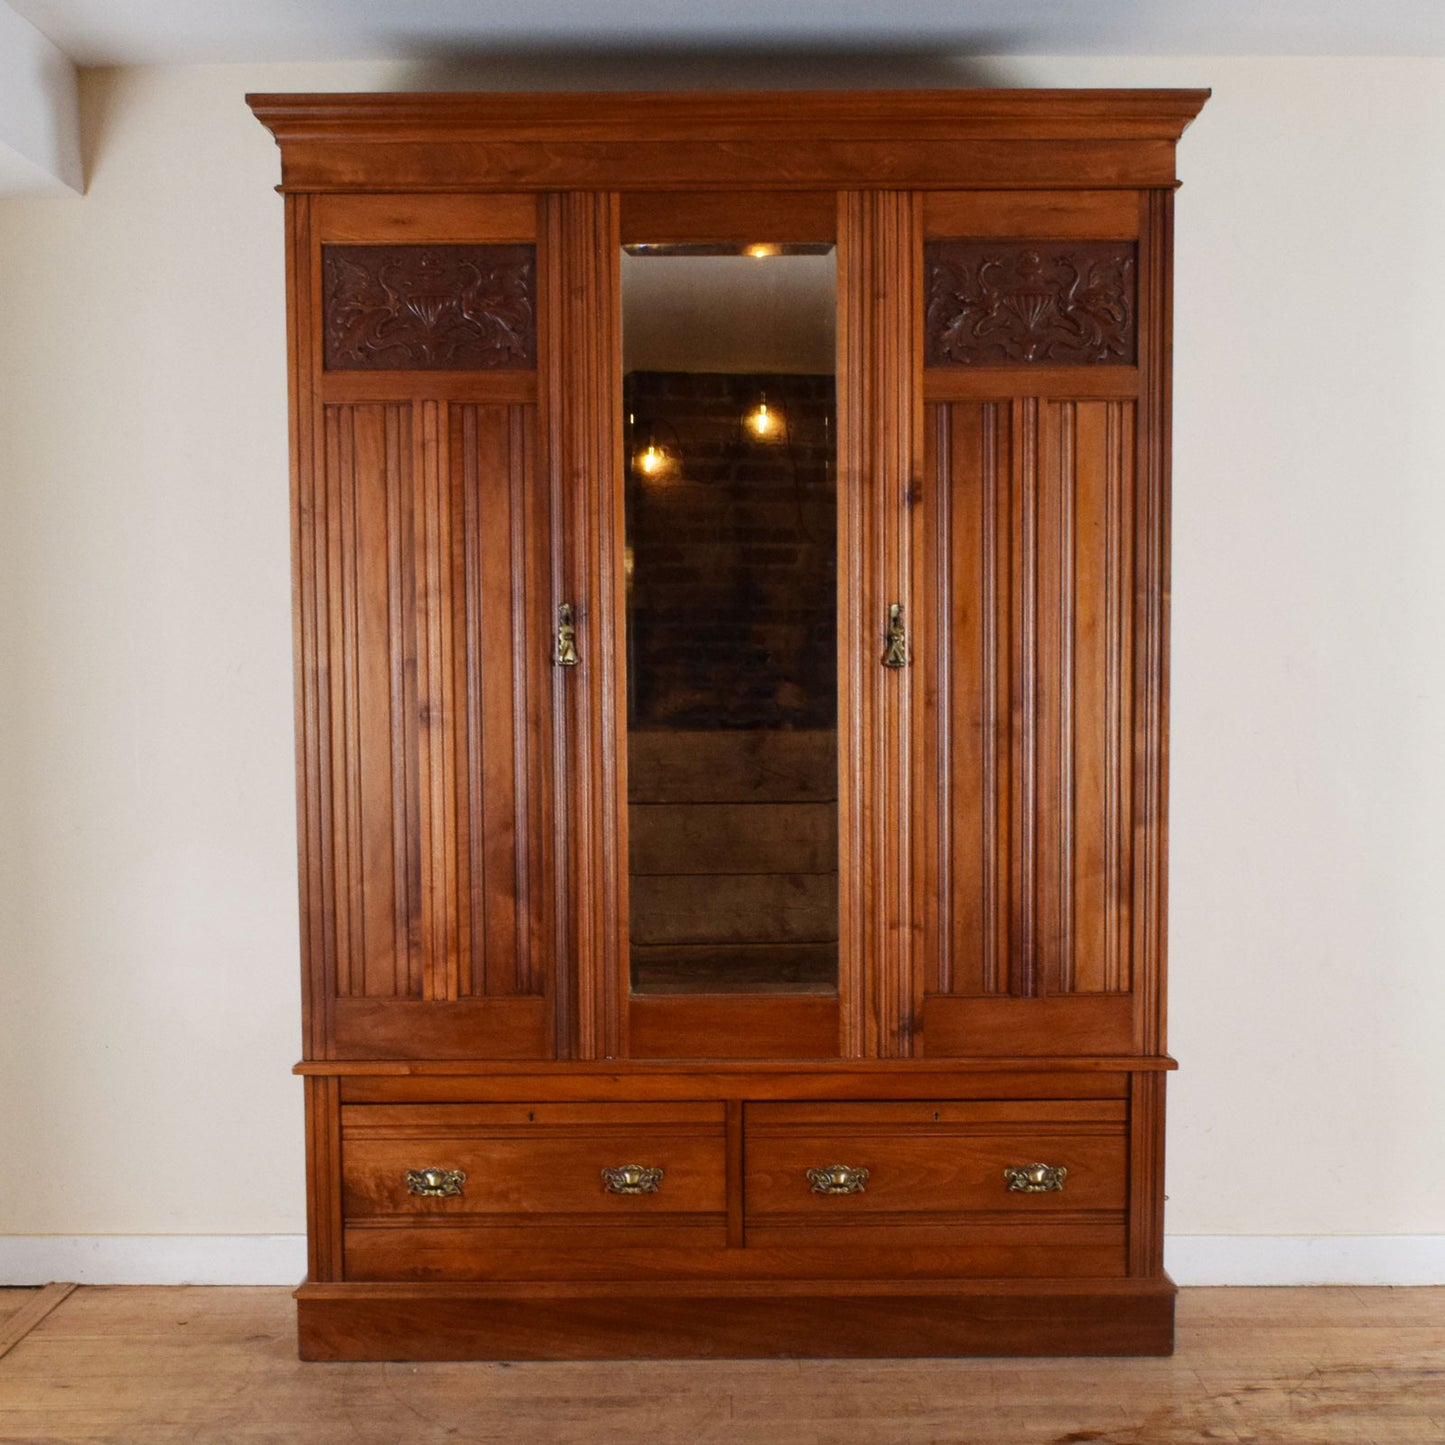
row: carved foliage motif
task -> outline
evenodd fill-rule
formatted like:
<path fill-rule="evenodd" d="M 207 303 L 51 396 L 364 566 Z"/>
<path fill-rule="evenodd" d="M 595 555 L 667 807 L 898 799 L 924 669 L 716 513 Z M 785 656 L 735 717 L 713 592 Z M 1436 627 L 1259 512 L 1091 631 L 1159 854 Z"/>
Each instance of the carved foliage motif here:
<path fill-rule="evenodd" d="M 323 318 L 325 365 L 328 370 L 474 370 L 529 369 L 536 365 L 535 248 L 527 245 L 439 245 L 435 246 L 330 246 L 323 248 Z"/>
<path fill-rule="evenodd" d="M 1132 242 L 965 241 L 941 239 L 925 247 L 927 366 L 1038 364 L 1134 364 L 1137 354 L 1137 309 L 1136 248 Z"/>

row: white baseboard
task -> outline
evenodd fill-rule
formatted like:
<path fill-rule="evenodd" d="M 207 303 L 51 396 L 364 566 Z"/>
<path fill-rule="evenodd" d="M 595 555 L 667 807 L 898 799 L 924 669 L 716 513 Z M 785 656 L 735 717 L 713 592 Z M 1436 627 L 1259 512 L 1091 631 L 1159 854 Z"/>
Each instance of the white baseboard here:
<path fill-rule="evenodd" d="M 300 1235 L 193 1236 L 189 1235 L 0 1236 L 0 1285 L 36 1285 L 59 1279 L 84 1284 L 136 1284 L 297 1285 L 306 1273 L 306 1240 Z M 1166 1238 L 1165 1266 L 1178 1284 L 1198 1286 L 1383 1285 L 1408 1286 L 1445 1284 L 1445 1235 L 1384 1236 L 1175 1236 Z"/>
<path fill-rule="evenodd" d="M 1165 1236 L 1165 1267 L 1180 1286 L 1300 1286 L 1315 1285 L 1416 1286 L 1445 1284 L 1445 1235 L 1357 1236 Z"/>
<path fill-rule="evenodd" d="M 78 1236 L 0 1236 L 0 1284 L 31 1285 L 60 1280 L 84 1284 L 149 1284 L 280 1285 L 297 1286 L 307 1274 L 307 1253 L 305 1235 L 86 1235 Z"/>

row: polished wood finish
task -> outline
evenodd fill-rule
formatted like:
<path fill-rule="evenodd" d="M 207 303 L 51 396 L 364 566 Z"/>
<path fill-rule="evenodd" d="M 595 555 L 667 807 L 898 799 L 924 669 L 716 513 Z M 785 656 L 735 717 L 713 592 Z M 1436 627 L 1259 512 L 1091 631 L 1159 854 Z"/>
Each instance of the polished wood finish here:
<path fill-rule="evenodd" d="M 1070 1101 L 1049 1106 L 1009 1101 L 967 1104 L 938 1100 L 840 1105 L 760 1104 L 748 1105 L 746 1143 L 749 1243 L 781 1242 L 791 1229 L 796 1242 L 817 1244 L 830 1237 L 864 1249 L 911 1242 L 941 1242 L 953 1230 L 955 1239 L 973 1242 L 979 1225 L 1012 1223 L 1030 1229 L 1044 1221 L 1122 1225 L 1126 1191 L 1124 1108 L 1110 1101 Z M 1058 1191 L 1034 1194 L 1011 1192 L 1004 1171 L 1037 1162 L 1063 1167 L 1067 1172 Z M 814 1190 L 806 1171 L 839 1163 L 869 1171 L 860 1192 L 832 1196 Z M 1118 1273 L 1117 1264 L 1099 1273 Z"/>
<path fill-rule="evenodd" d="M 922 198 L 922 226 L 925 239 L 995 237 L 1016 240 L 1021 237 L 1045 237 L 1076 240 L 1135 240 L 1139 234 L 1141 219 L 1137 192 L 1128 190 L 1081 191 L 1045 190 L 1034 192 L 967 190 L 926 191 Z"/>
<path fill-rule="evenodd" d="M 299 823 L 310 1266 L 300 1300 L 303 1351 L 314 1358 L 1167 1351 L 1174 1293 L 1162 1267 L 1169 453 L 1170 267 L 1175 144 L 1204 92 L 966 92 L 258 97 L 252 106 L 280 141 L 287 219 Z M 791 732 L 628 738 L 619 247 L 625 242 L 837 242 L 838 737 Z M 801 1171 L 843 1163 L 871 1169 L 862 1195 L 817 1196 Z M 658 1195 L 608 1195 L 599 1171 L 624 1164 L 664 1169 Z M 1010 1193 L 1005 1167 L 1064 1165 L 1062 1193 Z M 407 1169 L 465 1171 L 461 1196 L 411 1194 Z M 571 608 L 578 665 L 553 665 L 562 607 Z M 906 632 L 901 667 L 883 664 L 893 608 Z M 521 287 L 481 284 L 490 257 Z M 762 945 L 783 953 L 771 976 L 755 962 Z M 719 991 L 719 967 L 756 991 Z"/>
<path fill-rule="evenodd" d="M 1119 1214 L 1100 1211 L 1034 1218 L 982 1213 L 901 1220 L 889 1217 L 837 1224 L 814 1218 L 802 1226 L 786 1221 L 750 1221 L 742 1229 L 743 1245 L 726 1243 L 735 1226 L 732 1215 L 694 1213 L 638 1219 L 585 1220 L 465 1221 L 418 1224 L 401 1219 L 383 1227 L 358 1224 L 344 1233 L 350 1281 L 461 1282 L 510 1281 L 518 1285 L 545 1284 L 550 1298 L 572 1281 L 654 1281 L 664 1290 L 679 1281 L 754 1284 L 759 1295 L 806 1280 L 878 1282 L 913 1279 L 988 1281 L 1070 1279 L 1112 1280 L 1125 1277 L 1126 1229 Z"/>
<path fill-rule="evenodd" d="M 12 1312 L 4 1310 L 5 1301 L 0 1300 L 0 1357 L 5 1356 L 62 1303 L 77 1287 L 74 1283 L 57 1282 L 48 1284 L 33 1292 L 25 1291 L 26 1295 Z"/>
<path fill-rule="evenodd" d="M 624 192 L 620 198 L 620 238 L 623 245 L 697 242 L 745 244 L 764 236 L 771 242 L 834 242 L 837 234 L 837 201 L 830 191 L 807 193 L 766 191 L 674 192 Z"/>
<path fill-rule="evenodd" d="M 722 1104 L 531 1104 L 524 1105 L 346 1106 L 343 1110 L 343 1208 L 347 1221 L 389 1221 L 413 1215 L 435 1221 L 500 1216 L 522 1222 L 533 1216 L 569 1216 L 580 1226 L 589 1215 L 601 1220 L 682 1213 L 721 1213 L 724 1206 L 725 1155 Z M 633 1196 L 607 1192 L 601 1170 L 632 1163 L 664 1170 L 655 1192 Z M 465 1171 L 467 1178 L 454 1197 L 430 1198 L 408 1191 L 406 1170 L 431 1167 Z"/>
<path fill-rule="evenodd" d="M 1208 96 L 1203 91 L 902 91 L 887 92 L 798 92 L 762 94 L 250 96 L 251 107 L 283 144 L 283 189 L 309 192 L 415 190 L 434 192 L 561 188 L 678 190 L 747 189 L 765 175 L 770 185 L 815 189 L 902 187 L 956 189 L 962 176 L 976 185 L 1022 189 L 1168 186 L 1174 182 L 1174 144 Z"/>
<path fill-rule="evenodd" d="M 1052 237 L 1020 240 L 942 240 L 926 243 L 925 366 L 1058 365 L 1134 365 L 1137 353 L 1137 291 L 1135 246 L 1123 241 L 1077 241 Z"/>
<path fill-rule="evenodd" d="M 394 245 L 328 246 L 323 250 L 323 358 L 327 370 L 388 370 L 409 368 L 443 370 L 523 370 L 535 368 L 537 336 L 535 248 L 528 246 L 406 246 Z"/>
<path fill-rule="evenodd" d="M 4 1362 L 0 1433 L 5 1439 L 181 1445 L 237 1437 L 327 1445 L 371 1445 L 428 1435 L 546 1440 L 551 1445 L 595 1445 L 599 1439 L 703 1440 L 712 1435 L 743 1445 L 812 1445 L 821 1438 L 914 1445 L 946 1439 L 977 1445 L 1052 1445 L 1089 1440 L 1184 1445 L 1210 1440 L 1268 1440 L 1273 1445 L 1438 1445 L 1445 1398 L 1438 1362 L 1445 1347 L 1445 1288 L 1181 1289 L 1173 1359 L 1086 1358 L 1038 1363 L 1010 1358 L 868 1360 L 851 1363 L 818 1359 L 570 1362 L 318 1368 L 296 1361 L 295 1306 L 285 1288 L 80 1288 L 16 1347 Z"/>
<path fill-rule="evenodd" d="M 633 995 L 630 1006 L 630 1053 L 632 1058 L 664 1060 L 726 1056 L 750 1059 L 824 1059 L 836 1055 L 840 1009 L 838 998 L 824 996 L 716 994 L 700 996 Z"/>
<path fill-rule="evenodd" d="M 1105 214 L 1139 236 L 1138 367 L 1039 365 L 1027 360 L 966 368 L 927 370 L 925 458 L 933 492 L 917 519 L 929 613 L 941 624 L 923 659 L 933 678 L 916 747 L 936 760 L 943 787 L 925 800 L 923 877 L 940 902 L 929 918 L 933 972 L 922 1014 L 928 1052 L 1070 1053 L 1148 1050 L 1159 1037 L 1157 936 L 1140 930 L 1138 911 L 1152 895 L 1140 885 L 1140 849 L 1153 869 L 1164 833 L 1158 804 L 1161 636 L 1153 600 L 1161 593 L 1162 376 L 1169 348 L 1160 316 L 1168 238 L 1153 198 L 1136 196 L 1132 220 L 1090 198 L 1057 198 L 1054 223 L 1091 233 Z M 994 231 L 1018 233 L 1040 208 L 994 197 L 984 209 Z M 934 197 L 934 225 L 974 214 L 966 198 Z M 1088 382 L 1117 370 L 1118 382 L 1099 389 Z"/>
<path fill-rule="evenodd" d="M 535 387 L 499 397 L 451 372 L 441 387 L 432 372 L 372 372 L 363 387 L 328 394 L 321 356 L 323 265 L 332 234 L 357 235 L 371 218 L 382 233 L 399 231 L 395 217 L 352 197 L 343 214 L 322 205 L 313 231 L 307 202 L 293 202 L 292 310 L 307 323 L 292 334 L 299 355 L 318 363 L 295 369 L 299 753 L 308 763 L 300 792 L 311 1053 L 325 1057 L 468 1056 L 490 1035 L 489 1052 L 538 1057 L 551 1053 L 551 1021 L 541 1000 L 550 987 L 555 946 L 548 848 L 539 820 L 550 815 L 550 763 L 543 750 L 550 704 L 531 642 L 547 629 L 552 521 L 546 493 L 536 486 L 539 445 Z M 471 254 L 500 235 L 536 234 L 536 199 L 512 197 L 461 218 L 455 203 L 435 218 L 451 239 L 470 226 Z M 472 638 L 486 647 L 485 671 Z"/>
<path fill-rule="evenodd" d="M 782 1284 L 675 1283 L 664 1292 L 654 1281 L 544 1284 L 437 1285 L 423 1290 L 403 1284 L 304 1285 L 297 1293 L 299 1345 L 302 1359 L 484 1359 L 747 1358 L 829 1356 L 875 1359 L 919 1355 L 1143 1355 L 1168 1353 L 1173 1341 L 1173 1288 L 1165 1282 L 1018 1279 L 1005 1285 L 968 1281 L 800 1281 Z"/>

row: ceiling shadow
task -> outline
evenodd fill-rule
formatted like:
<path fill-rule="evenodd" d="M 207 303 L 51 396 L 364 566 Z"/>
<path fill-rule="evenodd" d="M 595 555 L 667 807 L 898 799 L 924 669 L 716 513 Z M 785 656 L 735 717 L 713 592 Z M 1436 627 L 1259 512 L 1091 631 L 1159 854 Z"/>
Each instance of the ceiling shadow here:
<path fill-rule="evenodd" d="M 863 42 L 822 49 L 816 45 L 758 44 L 715 46 L 601 44 L 594 46 L 507 45 L 484 50 L 439 48 L 408 55 L 398 67 L 398 88 L 413 91 L 485 91 L 895 89 L 991 87 L 1008 83 L 1003 68 L 973 56 L 979 53 L 1006 54 L 1016 51 L 1022 37 L 1002 31 L 972 35 L 958 45 L 959 54 Z"/>

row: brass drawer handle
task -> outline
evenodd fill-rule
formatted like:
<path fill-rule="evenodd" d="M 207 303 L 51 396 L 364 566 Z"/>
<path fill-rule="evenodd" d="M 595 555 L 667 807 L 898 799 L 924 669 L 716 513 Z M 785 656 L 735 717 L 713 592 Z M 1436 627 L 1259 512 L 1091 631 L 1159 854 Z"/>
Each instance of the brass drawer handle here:
<path fill-rule="evenodd" d="M 607 1192 L 622 1195 L 640 1195 L 657 1193 L 664 1175 L 664 1169 L 631 1164 L 601 1169 L 601 1175 Z"/>
<path fill-rule="evenodd" d="M 871 1172 L 866 1168 L 837 1164 L 819 1168 L 807 1169 L 806 1174 L 812 1192 L 825 1195 L 838 1195 L 859 1194 L 864 1192 Z"/>
<path fill-rule="evenodd" d="M 435 1198 L 461 1196 L 467 1176 L 464 1171 L 429 1167 L 421 1169 L 405 1171 L 405 1181 L 410 1194 Z"/>
<path fill-rule="evenodd" d="M 1004 1176 L 1008 1191 L 1031 1194 L 1062 1191 L 1068 1171 L 1065 1166 L 1054 1166 L 1043 1163 L 1035 1163 L 1024 1166 L 1005 1167 Z"/>

